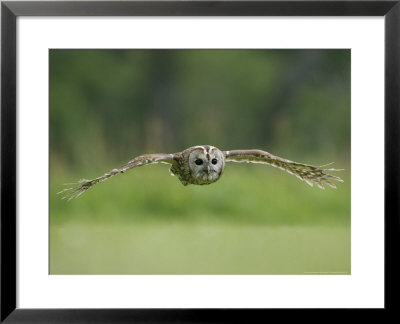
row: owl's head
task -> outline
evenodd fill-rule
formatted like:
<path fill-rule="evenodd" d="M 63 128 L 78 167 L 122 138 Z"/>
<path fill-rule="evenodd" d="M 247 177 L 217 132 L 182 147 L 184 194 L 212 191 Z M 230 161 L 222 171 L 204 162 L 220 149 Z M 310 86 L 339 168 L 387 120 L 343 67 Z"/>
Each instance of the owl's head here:
<path fill-rule="evenodd" d="M 196 146 L 191 148 L 188 155 L 188 163 L 193 182 L 197 184 L 209 184 L 217 181 L 222 174 L 225 166 L 225 158 L 222 152 L 218 149 L 212 146 L 205 145 L 203 146 Z"/>

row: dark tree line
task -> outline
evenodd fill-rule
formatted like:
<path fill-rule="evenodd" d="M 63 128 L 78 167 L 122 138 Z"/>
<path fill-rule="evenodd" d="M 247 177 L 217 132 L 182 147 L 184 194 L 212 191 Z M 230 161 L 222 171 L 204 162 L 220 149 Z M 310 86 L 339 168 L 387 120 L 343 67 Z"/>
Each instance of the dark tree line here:
<path fill-rule="evenodd" d="M 350 50 L 50 50 L 50 150 L 55 162 L 70 168 L 78 166 L 88 166 L 94 162 L 101 164 L 111 161 L 124 161 L 137 154 L 148 152 L 166 152 L 179 151 L 191 145 L 210 144 L 226 149 L 239 148 L 259 148 L 294 158 L 317 155 L 334 159 L 349 158 L 350 146 Z"/>

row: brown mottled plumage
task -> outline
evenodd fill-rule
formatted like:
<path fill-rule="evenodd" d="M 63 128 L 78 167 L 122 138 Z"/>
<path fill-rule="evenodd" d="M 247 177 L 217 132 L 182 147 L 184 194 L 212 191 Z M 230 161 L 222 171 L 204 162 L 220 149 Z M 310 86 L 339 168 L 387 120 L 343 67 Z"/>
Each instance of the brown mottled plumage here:
<path fill-rule="evenodd" d="M 114 169 L 100 177 L 90 180 L 83 179 L 79 181 L 75 187 L 65 189 L 59 193 L 65 193 L 64 198 L 71 199 L 77 197 L 94 185 L 111 177 L 135 167 L 155 163 L 165 163 L 171 165 L 170 171 L 173 175 L 177 176 L 183 185 L 193 184 L 200 185 L 210 184 L 218 180 L 221 176 L 224 170 L 226 162 L 242 162 L 267 164 L 281 169 L 303 180 L 311 186 L 315 183 L 319 188 L 324 189 L 324 184 L 336 189 L 336 187 L 331 181 L 333 180 L 343 182 L 343 180 L 338 177 L 325 173 L 327 171 L 341 171 L 336 169 L 323 169 L 319 167 L 298 163 L 275 156 L 267 152 L 259 150 L 244 150 L 222 151 L 212 146 L 206 145 L 190 147 L 182 152 L 167 154 L 149 154 L 140 156 L 135 158 L 120 168 Z"/>

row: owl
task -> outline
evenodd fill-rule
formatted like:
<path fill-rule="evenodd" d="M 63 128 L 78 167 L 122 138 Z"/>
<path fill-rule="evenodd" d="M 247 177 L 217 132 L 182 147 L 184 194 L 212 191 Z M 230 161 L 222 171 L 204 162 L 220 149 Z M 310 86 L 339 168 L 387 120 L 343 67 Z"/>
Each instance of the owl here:
<path fill-rule="evenodd" d="M 171 174 L 177 177 L 184 186 L 191 184 L 198 185 L 206 185 L 211 184 L 219 180 L 223 173 L 227 162 L 241 162 L 267 164 L 285 171 L 304 181 L 311 186 L 315 183 L 319 188 L 324 189 L 324 184 L 336 189 L 336 187 L 332 180 L 343 182 L 342 178 L 325 173 L 327 171 L 342 171 L 337 169 L 322 169 L 322 168 L 295 162 L 275 156 L 265 151 L 255 149 L 247 150 L 240 150 L 222 151 L 213 146 L 207 145 L 189 147 L 182 152 L 167 154 L 159 153 L 142 155 L 133 159 L 121 167 L 110 171 L 101 176 L 91 180 L 82 179 L 74 187 L 65 189 L 58 193 L 64 193 L 63 198 L 71 199 L 77 197 L 89 189 L 96 184 L 118 174 L 123 173 L 135 167 L 157 163 L 169 164 Z"/>

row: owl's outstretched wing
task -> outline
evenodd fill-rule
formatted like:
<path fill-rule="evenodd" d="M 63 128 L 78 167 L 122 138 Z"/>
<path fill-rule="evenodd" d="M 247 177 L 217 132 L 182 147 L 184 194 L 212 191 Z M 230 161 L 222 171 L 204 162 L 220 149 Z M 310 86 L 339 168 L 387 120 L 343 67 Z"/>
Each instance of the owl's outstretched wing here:
<path fill-rule="evenodd" d="M 336 189 L 336 186 L 330 181 L 333 180 L 343 182 L 341 178 L 325 173 L 327 171 L 329 172 L 342 171 L 337 169 L 323 169 L 319 167 L 298 163 L 275 156 L 267 152 L 259 150 L 233 150 L 231 151 L 223 151 L 227 162 L 239 162 L 256 163 L 267 164 L 281 169 L 291 174 L 304 181 L 311 186 L 315 183 L 319 188 L 324 189 L 324 184 Z"/>
<path fill-rule="evenodd" d="M 100 182 L 104 181 L 111 177 L 124 172 L 132 168 L 145 165 L 157 163 L 164 163 L 171 164 L 175 163 L 178 153 L 170 154 L 161 154 L 150 154 L 139 156 L 133 159 L 121 167 L 110 171 L 101 176 L 91 180 L 82 179 L 77 183 L 75 183 L 73 187 L 62 190 L 58 194 L 64 193 L 64 195 L 62 199 L 66 199 L 70 200 L 79 196 L 86 191 L 96 184 Z"/>

